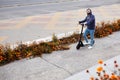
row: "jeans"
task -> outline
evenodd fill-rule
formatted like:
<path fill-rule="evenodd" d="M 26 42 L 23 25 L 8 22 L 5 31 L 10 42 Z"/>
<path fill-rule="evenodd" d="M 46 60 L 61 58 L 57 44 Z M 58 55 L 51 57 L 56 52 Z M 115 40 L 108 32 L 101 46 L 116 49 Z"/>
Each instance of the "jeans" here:
<path fill-rule="evenodd" d="M 94 42 L 94 34 L 95 30 L 91 30 L 87 28 L 86 27 L 85 33 L 84 31 L 83 36 L 86 42 L 88 43 L 88 40 L 87 35 L 90 34 L 90 40 L 91 38 L 90 45 L 91 46 L 93 46 Z"/>

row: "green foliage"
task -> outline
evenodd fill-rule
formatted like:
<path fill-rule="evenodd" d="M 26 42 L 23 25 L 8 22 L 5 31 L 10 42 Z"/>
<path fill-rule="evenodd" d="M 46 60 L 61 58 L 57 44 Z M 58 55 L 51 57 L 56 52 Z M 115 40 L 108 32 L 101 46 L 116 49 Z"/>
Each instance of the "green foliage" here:
<path fill-rule="evenodd" d="M 57 37 L 55 34 L 53 34 L 52 39 L 53 42 L 58 42 L 58 38 Z"/>

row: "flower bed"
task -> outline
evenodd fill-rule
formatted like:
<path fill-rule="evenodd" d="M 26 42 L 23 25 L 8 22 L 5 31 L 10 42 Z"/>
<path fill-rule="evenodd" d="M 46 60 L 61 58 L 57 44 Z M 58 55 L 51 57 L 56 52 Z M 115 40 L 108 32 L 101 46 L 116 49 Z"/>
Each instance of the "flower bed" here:
<path fill-rule="evenodd" d="M 113 64 L 114 64 L 113 69 L 111 70 L 108 65 L 101 60 L 98 61 L 99 66 L 96 68 L 96 72 L 97 76 L 92 76 L 91 72 L 88 70 L 86 70 L 86 74 L 87 73 L 91 76 L 90 79 L 91 80 L 120 80 L 120 69 L 119 65 L 116 60 L 115 60 Z"/>
<path fill-rule="evenodd" d="M 19 46 L 13 49 L 11 49 L 9 45 L 3 46 L 4 45 L 0 45 L 0 65 L 4 65 L 5 64 L 13 61 L 18 60 L 29 57 L 42 56 L 42 54 L 48 53 L 46 54 L 53 52 L 51 51 L 64 50 L 68 50 L 69 48 L 68 44 L 69 46 L 69 44 L 77 42 L 79 40 L 79 36 L 81 35 L 77 34 L 74 33 L 74 34 L 68 37 L 65 37 L 61 39 L 56 39 L 58 38 L 54 35 L 53 34 L 53 38 L 51 42 L 45 42 L 37 43 L 33 43 L 30 45 L 29 46 L 21 43 L 17 45 Z M 95 32 L 95 38 L 101 38 L 109 35 L 116 31 L 119 31 L 120 29 L 120 19 L 119 19 L 115 21 L 110 23 L 111 22 L 104 23 L 106 22 L 102 22 L 99 24 L 97 24 Z"/>

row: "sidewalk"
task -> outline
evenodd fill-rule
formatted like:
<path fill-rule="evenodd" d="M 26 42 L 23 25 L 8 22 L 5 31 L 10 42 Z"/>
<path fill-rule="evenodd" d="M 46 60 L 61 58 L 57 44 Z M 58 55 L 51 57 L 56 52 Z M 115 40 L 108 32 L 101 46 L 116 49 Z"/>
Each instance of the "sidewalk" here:
<path fill-rule="evenodd" d="M 62 12 L 58 12 L 49 14 L 43 14 L 35 16 L 30 16 L 22 18 L 11 19 L 7 20 L 0 20 L 0 44 L 4 44 L 8 43 L 12 44 L 14 43 L 23 41 L 23 42 L 35 40 L 40 38 L 44 38 L 50 36 L 54 33 L 57 34 L 64 33 L 72 31 L 75 31 L 76 29 L 80 29 L 80 27 L 77 27 L 77 25 L 78 21 L 84 19 L 86 15 L 86 9 L 80 9 L 78 10 L 74 10 Z M 114 5 L 109 5 L 105 6 L 95 7 L 91 8 L 93 12 L 93 13 L 96 17 L 96 22 L 107 21 L 116 19 L 120 18 L 120 7 L 119 9 L 120 4 L 112 4 Z"/>

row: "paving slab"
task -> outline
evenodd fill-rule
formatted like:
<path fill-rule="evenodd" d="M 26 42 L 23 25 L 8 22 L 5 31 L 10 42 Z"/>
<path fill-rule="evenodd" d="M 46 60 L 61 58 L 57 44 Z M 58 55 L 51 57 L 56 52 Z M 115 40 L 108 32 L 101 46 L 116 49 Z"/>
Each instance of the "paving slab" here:
<path fill-rule="evenodd" d="M 48 63 L 39 57 L 32 59 L 25 59 L 13 62 L 4 66 L 1 66 L 0 69 L 0 80 L 50 80 L 48 79 L 55 80 L 59 80 L 57 79 L 61 80 L 67 76 L 69 76 L 69 74 L 62 69 L 59 68 Z"/>

